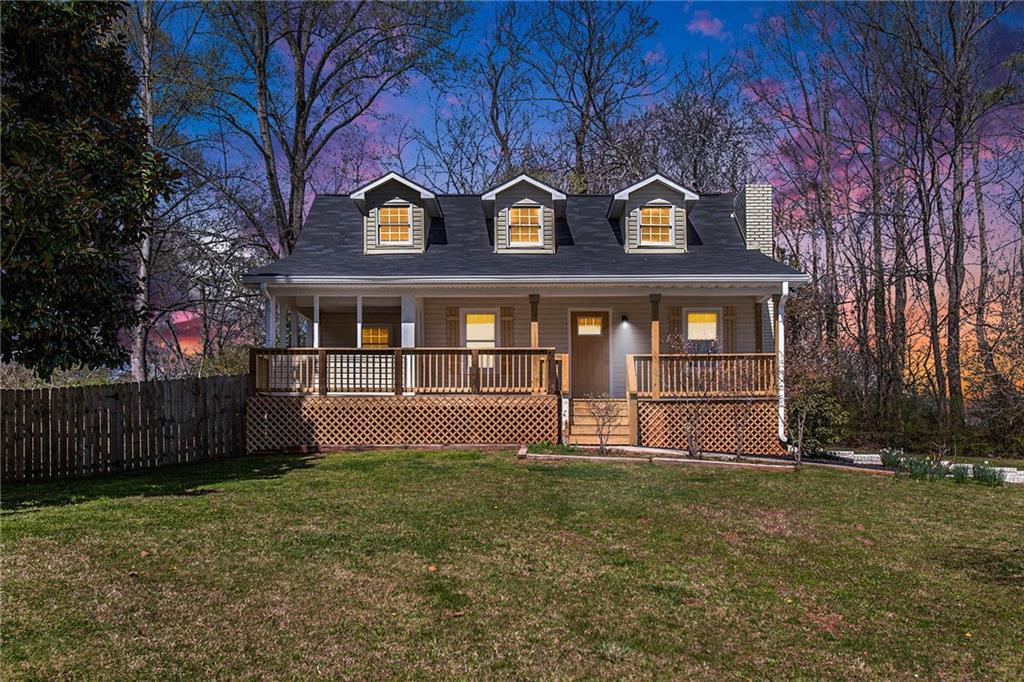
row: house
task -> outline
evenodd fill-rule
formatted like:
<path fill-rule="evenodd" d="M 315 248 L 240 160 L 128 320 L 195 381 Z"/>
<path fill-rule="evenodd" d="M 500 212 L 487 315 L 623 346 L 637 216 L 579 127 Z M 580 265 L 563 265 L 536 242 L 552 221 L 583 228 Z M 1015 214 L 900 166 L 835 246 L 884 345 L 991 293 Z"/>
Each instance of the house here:
<path fill-rule="evenodd" d="M 698 430 L 705 450 L 734 450 L 777 455 L 784 432 L 783 315 L 788 292 L 810 278 L 775 259 L 770 185 L 747 185 L 740 193 L 701 195 L 658 173 L 610 195 L 571 195 L 525 174 L 478 195 L 437 194 L 392 172 L 347 195 L 318 195 L 292 254 L 244 276 L 244 283 L 263 292 L 266 347 L 253 349 L 251 361 L 257 395 L 250 402 L 250 446 L 253 450 L 350 445 L 512 443 L 560 439 L 581 443 L 595 443 L 599 400 L 613 400 L 612 442 L 683 448 L 688 431 Z"/>

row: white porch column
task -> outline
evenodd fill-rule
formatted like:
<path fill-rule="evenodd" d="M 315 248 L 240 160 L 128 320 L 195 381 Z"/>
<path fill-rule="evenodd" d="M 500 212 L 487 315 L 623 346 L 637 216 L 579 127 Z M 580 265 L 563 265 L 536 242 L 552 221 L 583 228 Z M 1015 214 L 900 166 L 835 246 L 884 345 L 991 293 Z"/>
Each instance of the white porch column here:
<path fill-rule="evenodd" d="M 363 307 L 363 297 L 360 295 L 356 297 L 356 341 L 355 348 L 362 348 Z"/>
<path fill-rule="evenodd" d="M 319 348 L 320 344 L 320 295 L 314 295 L 313 300 L 312 340 L 312 346 L 315 348 Z"/>
<path fill-rule="evenodd" d="M 786 437 L 785 398 L 785 338 L 784 321 L 785 307 L 789 292 L 789 282 L 783 282 L 777 310 L 775 343 L 777 364 L 778 404 L 778 437 L 784 441 Z"/>
<path fill-rule="evenodd" d="M 293 308 L 290 313 L 290 341 L 289 345 L 292 347 L 299 347 L 301 343 L 300 336 L 300 316 L 297 310 Z"/>
<path fill-rule="evenodd" d="M 265 335 L 264 346 L 269 348 L 275 346 L 275 313 L 276 301 L 273 296 L 266 296 L 264 302 L 265 330 Z"/>
<path fill-rule="evenodd" d="M 277 299 L 278 303 L 277 320 L 277 327 L 278 341 L 276 345 L 279 347 L 287 347 L 287 332 L 288 308 L 284 299 Z"/>
<path fill-rule="evenodd" d="M 410 294 L 403 294 L 401 297 L 401 347 L 406 348 L 415 347 L 416 343 L 416 299 L 414 295 Z"/>

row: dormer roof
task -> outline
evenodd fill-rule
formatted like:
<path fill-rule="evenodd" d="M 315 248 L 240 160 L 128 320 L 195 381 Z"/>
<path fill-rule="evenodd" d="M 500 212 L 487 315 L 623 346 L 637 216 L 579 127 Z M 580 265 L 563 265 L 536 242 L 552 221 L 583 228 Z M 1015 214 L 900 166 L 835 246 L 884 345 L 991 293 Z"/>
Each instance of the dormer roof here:
<path fill-rule="evenodd" d="M 351 192 L 350 197 L 365 215 L 366 211 L 365 202 L 367 193 L 390 182 L 397 182 L 418 193 L 423 202 L 423 206 L 432 217 L 441 217 L 442 213 L 437 197 L 433 192 L 395 172 L 390 172 Z"/>
<path fill-rule="evenodd" d="M 613 218 L 618 218 L 629 199 L 630 195 L 654 183 L 659 183 L 683 196 L 685 201 L 690 202 L 699 200 L 699 195 L 692 190 L 670 179 L 659 173 L 656 173 L 644 179 L 615 193 L 609 206 L 608 217 Z"/>
<path fill-rule="evenodd" d="M 493 210 L 493 203 L 498 195 L 520 183 L 526 183 L 550 195 L 556 217 L 563 217 L 566 199 L 566 194 L 555 188 L 525 174 L 520 174 L 514 178 L 484 193 L 481 198 L 489 210 Z"/>

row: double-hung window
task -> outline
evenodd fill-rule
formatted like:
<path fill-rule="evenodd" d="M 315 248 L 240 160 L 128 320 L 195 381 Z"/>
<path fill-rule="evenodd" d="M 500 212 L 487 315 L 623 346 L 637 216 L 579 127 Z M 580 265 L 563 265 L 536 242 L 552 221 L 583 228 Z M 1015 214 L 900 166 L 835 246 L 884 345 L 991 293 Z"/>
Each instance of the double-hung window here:
<path fill-rule="evenodd" d="M 720 317 L 718 311 L 706 311 L 686 311 L 686 336 L 688 351 L 694 353 L 709 353 L 721 351 L 720 324 Z"/>
<path fill-rule="evenodd" d="M 489 369 L 494 367 L 494 353 L 487 353 L 485 349 L 492 349 L 498 347 L 498 340 L 497 313 L 490 311 L 466 311 L 463 315 L 463 330 L 465 347 L 472 349 L 479 349 L 483 351 L 478 358 L 480 368 Z"/>
<path fill-rule="evenodd" d="M 640 246 L 670 246 L 674 245 L 673 230 L 673 207 L 669 205 L 648 205 L 640 208 Z"/>
<path fill-rule="evenodd" d="M 542 208 L 538 206 L 513 206 L 508 209 L 508 240 L 509 246 L 516 247 L 543 246 L 542 225 Z"/>
<path fill-rule="evenodd" d="M 386 205 L 379 208 L 377 213 L 378 229 L 378 244 L 383 245 L 408 245 L 412 243 L 411 206 L 407 205 Z"/>

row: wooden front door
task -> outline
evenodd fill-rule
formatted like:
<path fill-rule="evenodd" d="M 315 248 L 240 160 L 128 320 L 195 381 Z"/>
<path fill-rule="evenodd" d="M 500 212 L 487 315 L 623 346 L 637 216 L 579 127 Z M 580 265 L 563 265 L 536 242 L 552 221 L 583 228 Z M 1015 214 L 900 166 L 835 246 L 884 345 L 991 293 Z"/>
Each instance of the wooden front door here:
<path fill-rule="evenodd" d="M 610 342 L 609 313 L 605 311 L 573 311 L 570 316 L 571 356 L 570 360 L 571 382 L 570 388 L 572 396 L 597 396 L 609 393 Z"/>

